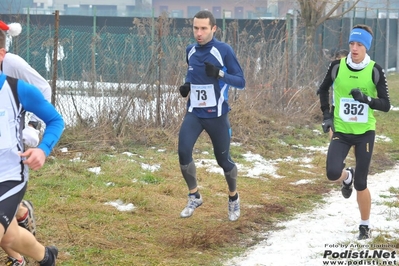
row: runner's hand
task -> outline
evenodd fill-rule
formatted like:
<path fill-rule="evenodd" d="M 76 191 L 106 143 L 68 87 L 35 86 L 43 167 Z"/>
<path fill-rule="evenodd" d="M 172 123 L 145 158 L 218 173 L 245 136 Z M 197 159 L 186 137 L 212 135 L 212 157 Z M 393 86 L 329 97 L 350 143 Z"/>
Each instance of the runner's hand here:
<path fill-rule="evenodd" d="M 323 119 L 322 126 L 324 133 L 328 133 L 331 127 L 332 131 L 334 131 L 333 121 L 330 117 L 330 119 L 324 120 Z"/>
<path fill-rule="evenodd" d="M 213 77 L 218 78 L 219 76 L 219 71 L 221 70 L 214 65 L 208 62 L 205 62 L 205 67 L 206 75 L 210 77 Z"/>
<path fill-rule="evenodd" d="M 187 81 L 184 85 L 180 86 L 179 91 L 180 89 L 180 93 L 182 97 L 187 97 L 188 93 L 189 95 L 190 89 L 190 83 L 188 82 Z"/>
<path fill-rule="evenodd" d="M 37 170 L 41 168 L 44 165 L 46 158 L 45 154 L 43 150 L 39 148 L 29 148 L 29 149 L 25 151 L 26 152 L 20 154 L 21 157 L 26 157 L 25 161 L 24 159 L 23 162 L 23 163 L 27 165 L 33 170 Z"/>
<path fill-rule="evenodd" d="M 350 91 L 350 95 L 352 95 L 355 100 L 360 102 L 363 103 L 369 104 L 370 100 L 368 99 L 370 98 L 365 95 L 365 94 L 361 92 L 359 88 L 355 88 Z"/>
<path fill-rule="evenodd" d="M 330 112 L 328 111 L 326 111 L 323 115 L 322 130 L 323 128 L 324 133 L 328 133 L 330 129 L 334 132 L 334 128 L 332 116 Z"/>

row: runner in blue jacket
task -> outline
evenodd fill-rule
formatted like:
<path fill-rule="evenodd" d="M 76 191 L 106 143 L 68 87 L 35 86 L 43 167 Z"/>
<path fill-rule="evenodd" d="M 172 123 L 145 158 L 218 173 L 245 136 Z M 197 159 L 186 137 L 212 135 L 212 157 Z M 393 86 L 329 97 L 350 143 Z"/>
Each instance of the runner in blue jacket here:
<path fill-rule="evenodd" d="M 180 129 L 179 135 L 178 152 L 181 171 L 189 190 L 187 205 L 180 214 L 183 219 L 192 216 L 194 210 L 203 203 L 202 197 L 198 190 L 195 164 L 192 157 L 193 148 L 201 132 L 205 130 L 211 138 L 217 163 L 223 170 L 229 188 L 228 216 L 229 220 L 234 221 L 240 217 L 240 202 L 236 187 L 237 173 L 237 168 L 230 156 L 231 129 L 228 114 L 230 110 L 228 102 L 228 92 L 230 85 L 242 90 L 246 86 L 243 72 L 233 50 L 228 44 L 218 41 L 213 36 L 217 28 L 215 19 L 212 13 L 208 11 L 200 11 L 193 18 L 193 33 L 197 42 L 188 46 L 186 50 L 186 58 L 188 69 L 185 84 L 180 87 L 180 92 L 183 97 L 189 96 L 187 104 L 187 111 Z"/>

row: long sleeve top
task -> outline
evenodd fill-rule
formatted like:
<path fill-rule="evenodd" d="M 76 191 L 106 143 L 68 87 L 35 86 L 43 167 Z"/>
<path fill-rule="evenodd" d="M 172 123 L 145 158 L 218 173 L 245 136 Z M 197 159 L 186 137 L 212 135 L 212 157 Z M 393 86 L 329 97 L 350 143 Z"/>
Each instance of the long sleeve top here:
<path fill-rule="evenodd" d="M 230 109 L 228 102 L 228 92 L 230 85 L 240 89 L 245 88 L 245 80 L 243 72 L 233 50 L 229 45 L 214 38 L 204 46 L 197 43 L 189 45 L 186 49 L 186 59 L 188 66 L 186 81 L 191 84 L 191 90 L 190 97 L 187 104 L 189 113 L 190 111 L 202 118 L 209 118 L 218 117 L 228 112 Z M 220 69 L 226 74 L 221 78 L 207 77 L 205 70 L 205 62 L 211 63 Z"/>
<path fill-rule="evenodd" d="M 375 70 L 379 74 L 375 75 L 372 75 L 373 82 L 376 83 L 377 97 L 373 99 L 371 103 L 369 104 L 370 108 L 386 112 L 389 111 L 391 106 L 389 97 L 388 88 L 386 77 L 384 71 L 381 66 L 376 63 L 374 65 L 373 74 Z M 339 68 L 333 67 L 340 64 L 340 60 L 334 60 L 329 66 L 326 74 L 319 88 L 320 105 L 323 113 L 326 111 L 330 111 L 329 88 L 334 84 L 333 76 L 337 76 L 339 72 Z M 355 72 L 360 70 L 356 70 L 347 65 L 350 70 Z M 333 69 L 337 69 L 337 73 L 332 73 Z M 375 80 L 377 76 L 379 80 Z"/>
<path fill-rule="evenodd" d="M 51 103 L 46 100 L 41 92 L 36 87 L 21 80 L 14 80 L 14 85 L 10 84 L 4 74 L 0 74 L 0 159 L 2 163 L 0 165 L 0 181 L 13 180 L 21 180 L 28 177 L 28 167 L 23 164 L 19 153 L 24 151 L 24 147 L 22 139 L 23 118 L 23 114 L 25 110 L 33 113 L 46 123 L 46 128 L 42 140 L 38 146 L 48 156 L 60 138 L 64 129 L 64 120 Z"/>

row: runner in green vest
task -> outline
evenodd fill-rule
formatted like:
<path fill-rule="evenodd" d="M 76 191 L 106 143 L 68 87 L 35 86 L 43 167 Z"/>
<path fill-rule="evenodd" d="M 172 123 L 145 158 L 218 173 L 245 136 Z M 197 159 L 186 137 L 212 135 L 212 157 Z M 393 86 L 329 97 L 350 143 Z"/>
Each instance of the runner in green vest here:
<path fill-rule="evenodd" d="M 323 114 L 322 128 L 326 134 L 332 128 L 333 134 L 328 150 L 326 164 L 326 174 L 328 179 L 341 184 L 341 191 L 344 198 L 348 198 L 352 195 L 353 185 L 357 193 L 357 200 L 361 217 L 358 240 L 370 238 L 371 229 L 370 222 L 371 199 L 370 192 L 367 186 L 367 180 L 375 138 L 376 120 L 374 116 L 374 109 L 386 112 L 390 110 L 390 102 L 386 77 L 384 71 L 378 64 L 371 60 L 367 52 L 370 48 L 373 34 L 371 28 L 366 25 L 357 25 L 352 28 L 349 38 L 349 48 L 350 52 L 347 57 L 332 62 L 322 83 L 319 88 L 320 103 Z M 356 166 L 345 168 L 345 160 L 351 146 L 355 146 L 355 154 Z M 330 108 L 329 89 L 334 82 L 333 96 L 334 100 L 334 108 Z M 331 74 L 336 70 L 336 75 Z"/>

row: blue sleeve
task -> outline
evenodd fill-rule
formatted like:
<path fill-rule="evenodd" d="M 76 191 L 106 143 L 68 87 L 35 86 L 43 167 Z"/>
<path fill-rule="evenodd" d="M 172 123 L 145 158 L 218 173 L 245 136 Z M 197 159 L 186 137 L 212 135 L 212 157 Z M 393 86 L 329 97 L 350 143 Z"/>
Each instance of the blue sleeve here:
<path fill-rule="evenodd" d="M 224 58 L 224 64 L 226 68 L 222 70 L 226 72 L 224 76 L 221 80 L 230 85 L 239 89 L 243 89 L 245 86 L 245 80 L 244 76 L 243 71 L 235 55 L 233 50 L 230 46 L 226 45 L 226 50 L 227 48 L 226 54 Z"/>
<path fill-rule="evenodd" d="M 46 124 L 46 128 L 42 140 L 38 146 L 38 147 L 44 151 L 46 156 L 48 156 L 60 138 L 64 129 L 64 121 L 60 114 L 56 110 L 53 105 L 46 100 L 41 92 L 35 87 L 21 80 L 18 80 L 17 87 L 18 97 L 21 104 L 25 110 L 33 113 L 42 120 Z"/>

